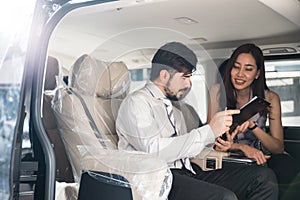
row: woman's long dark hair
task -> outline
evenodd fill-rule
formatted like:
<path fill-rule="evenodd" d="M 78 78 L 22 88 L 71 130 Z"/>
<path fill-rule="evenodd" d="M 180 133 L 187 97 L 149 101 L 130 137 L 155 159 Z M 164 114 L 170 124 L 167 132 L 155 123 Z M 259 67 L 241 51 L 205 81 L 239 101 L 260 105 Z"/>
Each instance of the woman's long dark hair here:
<path fill-rule="evenodd" d="M 251 85 L 252 89 L 253 96 L 258 96 L 264 98 L 265 98 L 265 90 L 269 90 L 269 89 L 266 83 L 264 59 L 263 54 L 260 48 L 253 44 L 248 43 L 240 46 L 236 49 L 235 49 L 230 58 L 227 64 L 224 75 L 223 80 L 224 78 L 224 83 L 225 91 L 220 90 L 220 100 L 222 97 L 227 99 L 227 108 L 236 108 L 237 101 L 236 92 L 234 87 L 231 81 L 231 71 L 238 56 L 242 53 L 247 53 L 251 54 L 254 58 L 256 62 L 257 68 L 257 70 L 260 70 L 260 74 L 258 78 L 253 81 Z M 225 94 L 226 91 L 226 96 Z"/>

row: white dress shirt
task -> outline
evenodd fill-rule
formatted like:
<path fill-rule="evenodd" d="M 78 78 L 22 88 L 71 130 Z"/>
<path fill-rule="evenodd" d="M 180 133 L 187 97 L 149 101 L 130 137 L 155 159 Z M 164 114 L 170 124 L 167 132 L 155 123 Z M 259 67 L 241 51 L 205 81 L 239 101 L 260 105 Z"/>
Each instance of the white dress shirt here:
<path fill-rule="evenodd" d="M 181 168 L 182 166 L 180 159 L 186 160 L 184 161 L 189 163 L 189 158 L 193 157 L 200 153 L 205 146 L 215 141 L 214 135 L 209 125 L 202 126 L 187 133 L 185 123 L 181 112 L 173 106 L 177 136 L 171 137 L 174 133 L 174 129 L 168 117 L 165 105 L 162 99 L 166 98 L 156 85 L 149 81 L 143 88 L 128 95 L 123 101 L 120 107 L 116 123 L 116 127 L 119 138 L 118 148 L 124 150 L 135 150 L 155 154 L 166 161 L 170 168 Z"/>

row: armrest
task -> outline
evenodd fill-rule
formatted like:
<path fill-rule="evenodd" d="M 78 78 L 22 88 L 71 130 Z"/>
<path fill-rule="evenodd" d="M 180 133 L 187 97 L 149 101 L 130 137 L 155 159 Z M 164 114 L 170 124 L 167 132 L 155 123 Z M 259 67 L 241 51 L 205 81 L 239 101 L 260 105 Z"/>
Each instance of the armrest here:
<path fill-rule="evenodd" d="M 128 151 L 116 150 L 110 150 L 92 147 L 82 146 L 78 146 L 81 156 L 81 170 L 88 170 L 106 172 L 110 174 L 118 174 L 122 176 L 128 180 L 128 183 L 120 180 L 120 185 L 123 185 L 125 187 L 132 187 L 133 199 L 167 199 L 168 194 L 171 188 L 172 182 L 172 175 L 170 170 L 166 162 L 162 160 L 155 156 L 141 152 Z"/>
<path fill-rule="evenodd" d="M 222 168 L 222 161 L 224 156 L 228 156 L 229 154 L 226 152 L 220 152 L 210 148 L 206 148 L 199 154 L 195 157 L 191 159 L 191 162 L 194 163 L 200 167 L 203 171 L 207 171 L 211 170 L 220 169 Z M 208 160 L 212 160 L 215 161 L 215 165 L 211 167 L 207 166 L 207 162 Z"/>

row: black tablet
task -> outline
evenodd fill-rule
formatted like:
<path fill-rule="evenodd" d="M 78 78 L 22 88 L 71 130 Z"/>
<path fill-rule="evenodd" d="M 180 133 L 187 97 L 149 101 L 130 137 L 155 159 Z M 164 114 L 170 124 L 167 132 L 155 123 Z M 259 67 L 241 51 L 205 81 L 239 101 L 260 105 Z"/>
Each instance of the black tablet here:
<path fill-rule="evenodd" d="M 256 114 L 266 109 L 270 104 L 269 102 L 264 99 L 260 97 L 255 96 L 246 104 L 242 107 L 241 106 L 240 112 L 239 114 L 233 115 L 233 123 L 231 127 L 229 132 L 232 133 L 237 126 L 242 124 L 248 120 Z"/>
<path fill-rule="evenodd" d="M 240 113 L 238 114 L 233 115 L 233 122 L 230 128 L 229 133 L 232 133 L 235 129 L 237 126 L 242 124 L 248 120 L 256 114 L 266 109 L 270 104 L 269 102 L 264 99 L 260 97 L 255 96 L 246 104 L 242 107 L 240 109 Z M 224 134 L 220 137 L 223 139 L 226 139 L 226 134 Z"/>

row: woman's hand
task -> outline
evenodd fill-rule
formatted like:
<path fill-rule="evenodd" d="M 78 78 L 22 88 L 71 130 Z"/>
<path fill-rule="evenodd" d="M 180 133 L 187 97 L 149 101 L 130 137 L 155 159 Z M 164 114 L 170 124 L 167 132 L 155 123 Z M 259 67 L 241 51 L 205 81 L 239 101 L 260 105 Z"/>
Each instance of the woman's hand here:
<path fill-rule="evenodd" d="M 233 142 L 233 141 L 229 139 L 228 141 L 228 138 L 231 138 L 229 132 L 226 132 L 227 141 L 226 139 L 226 141 L 222 139 L 219 136 L 215 142 L 215 150 L 223 152 L 227 152 L 230 149 Z"/>
<path fill-rule="evenodd" d="M 218 137 L 216 142 L 215 140 L 215 150 L 223 152 L 226 152 L 231 149 L 233 142 L 233 138 L 235 137 L 236 133 L 235 133 L 236 131 L 233 132 L 231 136 L 227 130 L 226 135 L 227 139 L 226 141 L 222 139 L 219 137 Z"/>
<path fill-rule="evenodd" d="M 226 135 L 226 141 L 222 139 L 219 137 L 215 143 L 215 150 L 225 152 L 229 150 L 231 150 L 233 143 L 234 143 L 233 140 L 237 134 L 238 134 L 244 131 L 248 127 L 249 123 L 247 121 L 240 126 L 235 127 L 237 128 L 230 134 L 227 130 Z"/>
<path fill-rule="evenodd" d="M 263 152 L 255 148 L 248 145 L 244 145 L 242 148 L 242 150 L 246 156 L 246 157 L 250 158 L 254 158 L 256 161 L 258 165 L 260 165 L 265 164 L 270 157 L 269 155 L 264 155 Z"/>
<path fill-rule="evenodd" d="M 249 120 L 245 122 L 241 125 L 236 127 L 238 128 L 234 129 L 237 131 L 237 135 L 239 133 L 245 132 L 249 126 L 250 124 L 250 120 Z M 254 123 L 252 120 L 251 121 Z"/>

